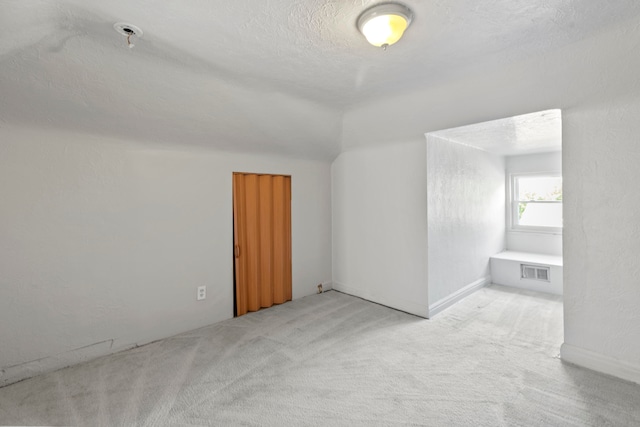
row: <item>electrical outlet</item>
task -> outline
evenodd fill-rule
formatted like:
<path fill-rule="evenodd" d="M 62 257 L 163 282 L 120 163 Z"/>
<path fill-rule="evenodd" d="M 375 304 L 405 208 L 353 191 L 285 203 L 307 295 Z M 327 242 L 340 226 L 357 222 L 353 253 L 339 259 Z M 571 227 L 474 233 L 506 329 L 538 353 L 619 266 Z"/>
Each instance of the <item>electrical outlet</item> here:
<path fill-rule="evenodd" d="M 197 300 L 202 300 L 206 299 L 206 286 L 199 286 L 197 289 Z"/>

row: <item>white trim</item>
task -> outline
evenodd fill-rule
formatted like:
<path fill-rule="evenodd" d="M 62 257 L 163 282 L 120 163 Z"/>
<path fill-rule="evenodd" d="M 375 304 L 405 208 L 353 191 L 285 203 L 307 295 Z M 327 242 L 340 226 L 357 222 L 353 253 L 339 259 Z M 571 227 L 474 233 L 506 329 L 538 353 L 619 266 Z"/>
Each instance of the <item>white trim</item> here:
<path fill-rule="evenodd" d="M 561 359 L 565 362 L 622 379 L 628 381 L 640 384 L 640 366 L 626 362 L 598 353 L 568 344 L 564 342 L 561 347 Z"/>
<path fill-rule="evenodd" d="M 428 311 L 428 307 L 421 304 L 411 301 L 394 297 L 381 296 L 371 292 L 362 290 L 357 288 L 345 285 L 338 282 L 333 282 L 333 289 L 340 292 L 357 297 L 379 304 L 401 311 L 415 315 L 420 317 L 427 318 Z"/>
<path fill-rule="evenodd" d="M 531 233 L 552 234 L 561 235 L 563 232 L 563 227 L 525 226 L 517 224 L 515 218 L 518 218 L 518 206 L 520 202 L 516 196 L 518 192 L 517 183 L 517 179 L 521 177 L 558 177 L 562 178 L 562 173 L 558 171 L 543 171 L 541 172 L 516 172 L 508 174 L 506 207 L 507 213 L 507 232 L 520 232 Z M 563 204 L 563 201 L 529 201 L 526 203 L 546 203 Z"/>
<path fill-rule="evenodd" d="M 325 292 L 333 289 L 333 282 L 329 281 L 325 281 L 327 282 L 323 282 L 322 285 L 323 292 Z"/>
<path fill-rule="evenodd" d="M 114 345 L 115 340 L 107 340 L 58 354 L 4 368 L 0 370 L 0 387 L 2 387 L 39 375 L 54 371 L 118 352 L 136 347 L 139 344 Z"/>
<path fill-rule="evenodd" d="M 469 284 L 450 295 L 440 300 L 429 306 L 428 313 L 428 318 L 431 318 L 440 312 L 458 302 L 479 289 L 491 283 L 491 276 L 486 276 L 475 281 Z"/>

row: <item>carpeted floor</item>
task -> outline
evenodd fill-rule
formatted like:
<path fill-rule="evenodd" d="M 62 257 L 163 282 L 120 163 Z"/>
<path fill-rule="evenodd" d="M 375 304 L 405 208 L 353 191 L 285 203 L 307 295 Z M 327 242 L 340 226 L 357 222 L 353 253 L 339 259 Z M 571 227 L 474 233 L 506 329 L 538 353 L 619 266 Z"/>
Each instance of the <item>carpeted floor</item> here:
<path fill-rule="evenodd" d="M 560 298 L 496 286 L 482 289 L 429 321 L 336 292 L 308 297 L 63 370 L 40 376 L 0 389 L 0 425 L 149 425 L 310 425 L 547 426 L 640 426 L 640 387 L 562 363 L 557 357 L 562 339 L 562 306 Z"/>

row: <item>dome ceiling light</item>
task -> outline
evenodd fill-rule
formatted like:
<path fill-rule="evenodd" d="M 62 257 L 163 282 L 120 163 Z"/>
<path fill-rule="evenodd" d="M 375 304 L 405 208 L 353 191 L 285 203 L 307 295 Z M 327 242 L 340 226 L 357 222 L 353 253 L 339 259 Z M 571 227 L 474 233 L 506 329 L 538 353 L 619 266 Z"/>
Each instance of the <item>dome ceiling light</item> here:
<path fill-rule="evenodd" d="M 402 36 L 411 23 L 413 16 L 412 11 L 405 5 L 398 3 L 382 3 L 365 10 L 357 19 L 357 26 L 360 32 L 364 35 L 368 42 L 374 46 L 381 47 L 386 50 L 387 47 L 397 42 Z"/>

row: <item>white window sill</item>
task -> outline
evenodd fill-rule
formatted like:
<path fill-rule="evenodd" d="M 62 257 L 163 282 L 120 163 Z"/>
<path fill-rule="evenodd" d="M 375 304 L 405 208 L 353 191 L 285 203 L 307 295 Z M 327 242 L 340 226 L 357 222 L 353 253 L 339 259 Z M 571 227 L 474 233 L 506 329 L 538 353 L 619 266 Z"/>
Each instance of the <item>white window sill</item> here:
<path fill-rule="evenodd" d="M 561 228 L 534 227 L 528 227 L 526 228 L 513 228 L 507 229 L 507 233 L 522 233 L 529 234 L 531 233 L 540 234 L 563 235 L 563 229 Z"/>

